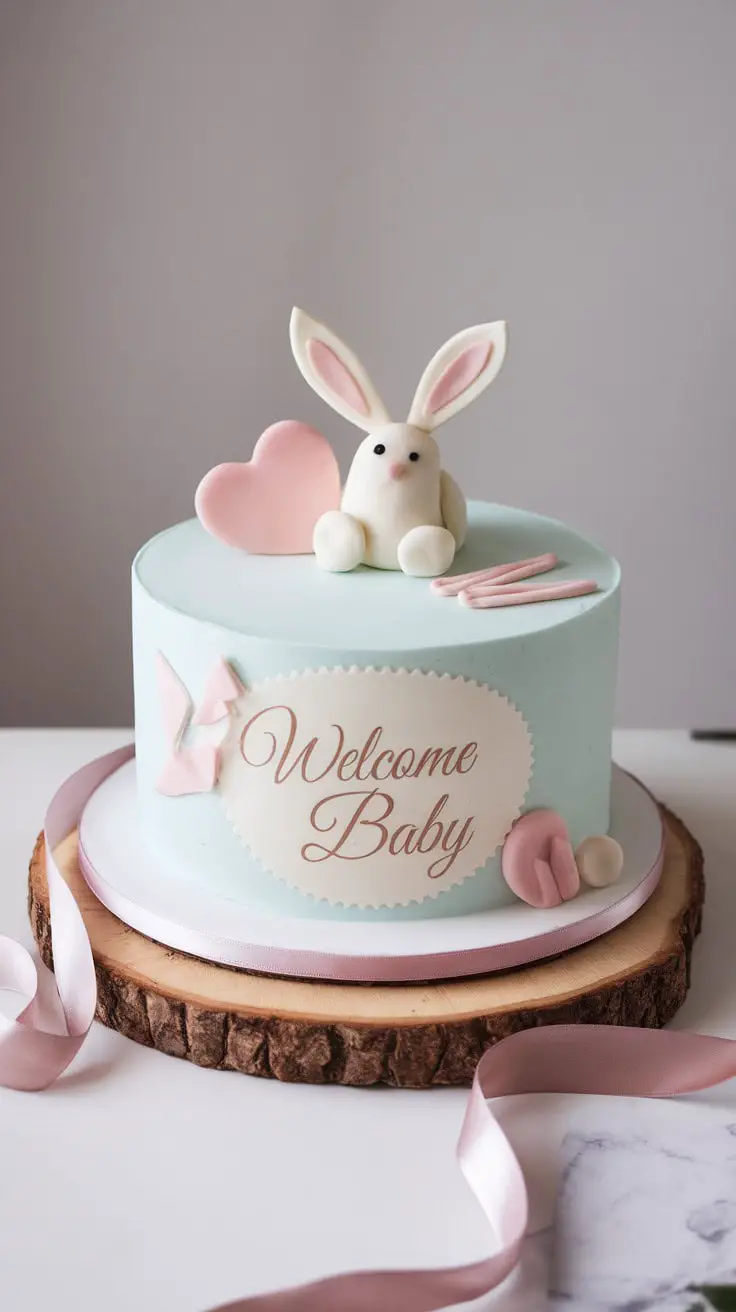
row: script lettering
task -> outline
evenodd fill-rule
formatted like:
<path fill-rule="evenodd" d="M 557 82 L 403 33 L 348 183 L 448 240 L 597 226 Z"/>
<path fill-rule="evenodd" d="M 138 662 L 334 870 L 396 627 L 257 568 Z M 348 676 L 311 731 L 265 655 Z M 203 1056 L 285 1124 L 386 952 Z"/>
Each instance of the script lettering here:
<path fill-rule="evenodd" d="M 440 853 L 427 867 L 428 878 L 442 878 L 474 837 L 473 817 L 451 818 L 446 814 L 451 794 L 445 791 L 435 800 L 425 820 L 403 820 L 393 829 L 386 823 L 397 808 L 394 784 L 402 784 L 402 812 L 411 796 L 411 781 L 465 775 L 477 765 L 478 743 L 423 748 L 384 746 L 385 727 L 376 724 L 361 743 L 347 746 L 344 726 L 334 722 L 326 733 L 299 742 L 299 720 L 294 710 L 286 704 L 275 704 L 259 711 L 248 720 L 239 736 L 240 753 L 245 764 L 256 770 L 271 769 L 274 786 L 285 785 L 294 775 L 310 786 L 334 776 L 340 784 L 372 781 L 388 786 L 332 792 L 316 800 L 309 811 L 309 825 L 316 834 L 329 835 L 329 840 L 321 843 L 311 839 L 300 846 L 302 859 L 314 864 L 328 860 L 360 861 L 384 850 L 391 856 Z"/>

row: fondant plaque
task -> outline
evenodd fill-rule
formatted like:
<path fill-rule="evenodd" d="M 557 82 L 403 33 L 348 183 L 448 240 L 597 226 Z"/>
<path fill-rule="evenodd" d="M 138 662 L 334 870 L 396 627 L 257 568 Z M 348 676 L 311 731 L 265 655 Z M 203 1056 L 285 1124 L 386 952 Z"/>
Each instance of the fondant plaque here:
<path fill-rule="evenodd" d="M 532 743 L 522 714 L 498 692 L 462 678 L 409 671 L 338 669 L 297 674 L 250 687 L 235 705 L 222 754 L 219 784 L 229 818 L 240 837 L 266 869 L 302 892 L 327 901 L 363 907 L 395 906 L 436 896 L 467 878 L 496 852 L 523 805 L 532 769 Z"/>

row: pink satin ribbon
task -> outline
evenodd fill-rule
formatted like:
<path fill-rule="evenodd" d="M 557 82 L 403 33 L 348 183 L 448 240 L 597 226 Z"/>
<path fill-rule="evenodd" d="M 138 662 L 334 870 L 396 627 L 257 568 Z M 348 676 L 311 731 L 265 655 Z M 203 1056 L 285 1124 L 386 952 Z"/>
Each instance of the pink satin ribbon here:
<path fill-rule="evenodd" d="M 45 1088 L 61 1075 L 82 1046 L 93 1020 L 96 1004 L 96 981 L 92 953 L 84 922 L 71 892 L 50 856 L 56 846 L 77 826 L 85 802 L 102 780 L 130 757 L 131 750 L 128 746 L 94 761 L 70 777 L 56 793 L 46 814 L 45 828 L 48 882 L 55 974 L 34 960 L 25 948 L 7 937 L 0 937 L 0 987 L 29 996 L 29 1002 L 15 1021 L 0 1015 L 0 1085 L 31 1092 Z"/>
<path fill-rule="evenodd" d="M 516 1265 L 527 1225 L 529 1200 L 521 1167 L 487 1100 L 506 1094 L 567 1092 L 665 1098 L 711 1087 L 736 1075 L 736 1041 L 688 1033 L 602 1026 L 552 1026 L 515 1033 L 487 1051 L 477 1067 L 457 1148 L 458 1163 L 487 1220 L 494 1237 L 494 1251 L 489 1258 L 460 1267 L 347 1273 L 285 1291 L 249 1297 L 219 1307 L 218 1312 L 403 1312 L 432 1312 L 486 1295 L 502 1283 Z M 81 915 L 51 856 L 56 845 L 76 826 L 85 800 L 106 776 L 131 756 L 128 747 L 84 767 L 61 788 L 50 806 L 46 821 L 47 864 L 56 975 L 35 966 L 28 953 L 10 939 L 0 939 L 0 986 L 31 994 L 31 1000 L 17 1021 L 3 1020 L 0 1029 L 0 1085 L 33 1091 L 47 1086 L 65 1070 L 85 1039 L 94 1014 L 96 992 L 92 954 Z"/>
<path fill-rule="evenodd" d="M 503 1040 L 485 1053 L 477 1067 L 457 1148 L 459 1166 L 482 1209 L 495 1238 L 495 1250 L 490 1258 L 463 1266 L 438 1269 L 348 1273 L 282 1292 L 253 1296 L 222 1306 L 217 1312 L 381 1312 L 432 1312 L 486 1295 L 502 1283 L 516 1266 L 528 1219 L 528 1196 L 521 1168 L 511 1146 L 486 1100 L 503 1095 L 546 1092 L 668 1097 L 712 1087 L 736 1075 L 736 1042 L 689 1033 L 600 1026 L 552 1026 L 522 1031 Z"/>
<path fill-rule="evenodd" d="M 191 955 L 240 969 L 312 979 L 365 983 L 399 983 L 456 978 L 505 970 L 566 952 L 612 930 L 636 912 L 648 900 L 660 877 L 663 860 L 663 846 L 646 877 L 630 892 L 623 895 L 615 903 L 576 923 L 541 933 L 521 943 L 489 945 L 440 953 L 389 956 L 350 954 L 266 946 L 239 939 L 226 939 L 199 928 L 194 928 L 152 911 L 127 897 L 106 881 L 89 858 L 80 841 L 77 857 L 85 880 L 99 901 L 123 922 L 152 939 Z"/>
<path fill-rule="evenodd" d="M 397 983 L 467 976 L 509 969 L 570 950 L 616 927 L 635 913 L 648 899 L 660 878 L 664 853 L 664 830 L 662 842 L 653 865 L 637 886 L 608 906 L 572 924 L 548 930 L 522 942 L 486 945 L 460 950 L 407 955 L 364 955 L 270 946 L 234 938 L 227 938 L 181 922 L 133 901 L 108 881 L 91 861 L 80 838 L 78 860 L 84 878 L 100 902 L 126 924 L 153 939 L 190 955 L 245 970 L 315 979 L 365 983 Z M 102 759 L 95 786 L 134 754 L 132 744 L 121 759 L 120 753 Z M 93 789 L 87 785 L 83 797 L 80 792 L 79 814 Z M 47 847 L 47 862 L 53 860 L 51 849 Z"/>

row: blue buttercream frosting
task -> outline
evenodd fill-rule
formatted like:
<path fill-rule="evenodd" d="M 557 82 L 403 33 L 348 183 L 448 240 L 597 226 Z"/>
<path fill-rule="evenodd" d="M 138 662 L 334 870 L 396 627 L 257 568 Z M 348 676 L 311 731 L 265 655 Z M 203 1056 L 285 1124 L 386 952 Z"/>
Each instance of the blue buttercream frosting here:
<path fill-rule="evenodd" d="M 617 661 L 620 570 L 610 555 L 557 521 L 502 506 L 470 502 L 468 543 L 456 557 L 453 574 L 553 551 L 561 564 L 540 583 L 593 577 L 600 587 L 594 595 L 476 612 L 432 592 L 427 580 L 364 567 L 344 576 L 320 571 L 313 557 L 254 556 L 223 546 L 192 519 L 164 531 L 142 548 L 133 564 L 133 604 L 137 769 L 140 814 L 144 837 L 169 871 L 235 901 L 288 916 L 385 920 L 460 914 L 507 903 L 513 897 L 502 879 L 498 854 L 460 886 L 419 904 L 374 910 L 334 907 L 294 891 L 265 871 L 235 835 L 217 792 L 172 798 L 159 794 L 154 786 L 168 753 L 156 678 L 156 653 L 162 652 L 197 702 L 202 696 L 207 678 L 219 657 L 230 662 L 245 685 L 307 669 L 359 666 L 418 669 L 475 679 L 499 691 L 521 711 L 531 733 L 535 764 L 523 808 L 552 807 L 565 818 L 574 844 L 589 834 L 606 832 L 609 823 L 610 751 Z"/>

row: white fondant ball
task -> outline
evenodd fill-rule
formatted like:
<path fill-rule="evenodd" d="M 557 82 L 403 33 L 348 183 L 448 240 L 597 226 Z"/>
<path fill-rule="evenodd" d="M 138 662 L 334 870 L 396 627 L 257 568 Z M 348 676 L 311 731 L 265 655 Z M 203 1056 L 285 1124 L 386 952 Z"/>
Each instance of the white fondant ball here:
<path fill-rule="evenodd" d="M 576 850 L 575 857 L 581 879 L 588 885 L 595 888 L 606 888 L 617 881 L 623 868 L 624 855 L 620 844 L 610 836 L 600 835 L 585 838 Z"/>
<path fill-rule="evenodd" d="M 362 525 L 352 516 L 342 511 L 328 511 L 322 515 L 315 526 L 313 538 L 313 548 L 318 565 L 325 570 L 333 572 L 347 572 L 357 567 L 363 559 L 365 548 L 365 535 Z"/>
<path fill-rule="evenodd" d="M 445 573 L 452 563 L 455 555 L 455 541 L 451 533 L 445 528 L 428 525 L 421 525 L 412 529 L 404 535 L 397 547 L 398 563 L 405 574 L 417 577 L 435 577 Z"/>

